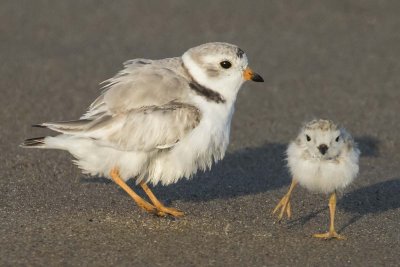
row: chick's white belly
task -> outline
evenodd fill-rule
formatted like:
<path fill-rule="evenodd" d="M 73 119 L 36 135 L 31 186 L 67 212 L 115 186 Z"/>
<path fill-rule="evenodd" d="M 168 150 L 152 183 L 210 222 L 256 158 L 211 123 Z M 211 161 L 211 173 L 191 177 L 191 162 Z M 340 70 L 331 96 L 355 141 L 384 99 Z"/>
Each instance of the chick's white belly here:
<path fill-rule="evenodd" d="M 290 169 L 294 179 L 295 179 L 303 186 L 309 190 L 324 193 L 329 193 L 334 191 L 343 189 L 353 181 L 358 172 L 358 165 L 351 162 L 351 161 L 343 159 L 339 161 L 334 160 L 328 161 L 329 160 L 309 159 L 294 159 L 288 158 Z"/>

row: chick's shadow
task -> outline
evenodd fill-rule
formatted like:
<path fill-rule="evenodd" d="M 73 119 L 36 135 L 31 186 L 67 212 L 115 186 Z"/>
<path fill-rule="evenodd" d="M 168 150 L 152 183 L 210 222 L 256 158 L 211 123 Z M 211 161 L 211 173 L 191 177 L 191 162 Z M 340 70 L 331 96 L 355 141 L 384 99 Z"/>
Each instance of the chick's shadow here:
<path fill-rule="evenodd" d="M 361 157 L 379 157 L 380 153 L 379 148 L 380 142 L 381 141 L 376 138 L 372 136 L 365 135 L 363 136 L 359 136 L 355 137 L 355 140 L 361 152 Z"/>
<path fill-rule="evenodd" d="M 370 185 L 366 187 L 362 187 L 346 193 L 340 197 L 339 197 L 337 205 L 340 210 L 351 213 L 352 217 L 348 222 L 344 224 L 340 230 L 341 231 L 356 222 L 364 216 L 370 214 L 376 214 L 400 208 L 400 178 L 397 178 L 389 180 Z M 293 220 L 288 225 L 292 227 L 305 224 L 322 212 L 326 212 L 328 208 L 327 204 L 326 206 L 310 213 L 297 219 Z"/>
<path fill-rule="evenodd" d="M 338 207 L 343 210 L 355 214 L 353 218 L 342 227 L 342 230 L 359 220 L 362 216 L 373 213 L 374 214 L 396 209 L 400 209 L 400 177 L 381 182 L 365 187 L 360 188 L 345 194 L 340 200 L 338 204 Z"/>

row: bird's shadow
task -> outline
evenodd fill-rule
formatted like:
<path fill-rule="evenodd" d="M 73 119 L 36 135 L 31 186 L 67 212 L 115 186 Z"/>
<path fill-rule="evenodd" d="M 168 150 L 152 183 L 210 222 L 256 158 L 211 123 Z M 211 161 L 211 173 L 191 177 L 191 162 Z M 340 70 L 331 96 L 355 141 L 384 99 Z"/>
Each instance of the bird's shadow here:
<path fill-rule="evenodd" d="M 209 171 L 195 175 L 192 179 L 187 180 L 185 179 L 175 184 L 167 186 L 156 186 L 153 191 L 162 198 L 172 200 L 181 200 L 194 202 L 203 201 L 207 201 L 215 199 L 226 199 L 246 195 L 250 195 L 260 193 L 279 188 L 289 183 L 289 175 L 285 166 L 285 155 L 286 145 L 277 143 L 269 143 L 260 147 L 254 148 L 247 148 L 227 154 L 223 161 L 218 163 Z"/>
<path fill-rule="evenodd" d="M 342 228 L 342 230 L 359 220 L 362 216 L 373 213 L 379 213 L 400 208 L 400 178 L 396 178 L 381 182 L 365 187 L 360 188 L 345 194 L 340 200 L 338 204 L 338 207 L 343 210 L 355 214 Z"/>
<path fill-rule="evenodd" d="M 379 157 L 380 153 L 379 148 L 380 141 L 376 138 L 371 136 L 366 135 L 364 136 L 355 137 L 355 140 L 361 152 L 361 156 L 364 157 Z"/>
<path fill-rule="evenodd" d="M 340 231 L 342 231 L 349 226 L 354 223 L 367 214 L 381 213 L 386 211 L 400 208 L 400 178 L 394 178 L 396 179 L 389 180 L 364 187 L 359 188 L 344 194 L 343 196 L 338 199 L 337 207 L 341 210 L 353 214 L 352 218 L 341 227 Z M 288 222 L 288 227 L 294 227 L 298 225 L 303 225 L 315 217 L 322 212 L 328 210 L 327 204 L 326 206 L 301 217 Z"/>
<path fill-rule="evenodd" d="M 286 144 L 272 143 L 268 143 L 260 147 L 252 148 L 248 148 L 228 153 L 223 160 L 214 165 L 210 171 L 203 172 L 199 172 L 190 179 L 182 179 L 178 183 L 166 186 L 158 185 L 153 188 L 154 194 L 167 204 L 172 201 L 179 200 L 194 202 L 207 201 L 215 199 L 226 199 L 244 195 L 248 195 L 260 193 L 282 187 L 290 182 L 288 171 L 285 166 L 285 156 Z M 91 183 L 109 183 L 110 180 L 103 178 L 82 178 L 80 182 Z M 128 183 L 130 187 L 135 188 L 135 182 L 131 179 Z M 142 190 L 135 190 L 139 192 Z"/>
<path fill-rule="evenodd" d="M 236 151 L 227 153 L 226 157 L 221 161 L 214 165 L 210 171 L 200 172 L 190 179 L 182 179 L 178 183 L 166 186 L 158 185 L 154 187 L 154 193 L 163 201 L 167 204 L 172 201 L 179 200 L 194 202 L 208 201 L 215 199 L 227 199 L 245 195 L 249 195 L 261 193 L 288 185 L 290 182 L 290 177 L 286 167 L 285 152 L 288 144 L 276 143 L 266 143 L 260 147 L 246 148 Z M 379 154 L 378 147 L 379 141 L 373 137 L 365 136 L 361 136 L 356 139 L 363 156 L 372 157 L 377 157 Z M 80 182 L 91 183 L 110 183 L 110 180 L 103 178 L 82 178 Z M 127 183 L 133 188 L 136 186 L 134 180 L 131 180 Z M 141 190 L 136 190 L 140 193 Z"/>

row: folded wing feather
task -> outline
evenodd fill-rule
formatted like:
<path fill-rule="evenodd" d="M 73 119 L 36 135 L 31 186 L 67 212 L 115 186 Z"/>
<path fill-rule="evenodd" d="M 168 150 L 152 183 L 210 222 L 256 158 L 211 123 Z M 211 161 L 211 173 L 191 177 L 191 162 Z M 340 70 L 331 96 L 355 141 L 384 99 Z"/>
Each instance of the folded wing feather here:
<path fill-rule="evenodd" d="M 163 149 L 171 147 L 183 138 L 199 124 L 201 117 L 200 111 L 194 106 L 178 102 L 172 102 L 165 105 L 159 106 L 149 106 L 112 116 L 108 115 L 104 115 L 92 120 L 87 119 L 75 121 L 63 122 L 44 123 L 41 125 L 56 131 L 66 134 L 94 139 L 101 145 L 112 147 L 119 150 L 131 150 L 148 151 L 156 149 Z"/>
<path fill-rule="evenodd" d="M 79 120 L 72 121 L 44 123 L 40 125 L 65 134 L 94 139 L 100 145 L 109 146 L 119 150 L 144 150 L 165 149 L 171 147 L 184 137 L 200 123 L 201 112 L 194 106 L 185 103 L 189 86 L 187 77 L 182 69 L 182 62 L 180 58 L 169 58 L 171 59 L 157 60 L 137 59 L 126 62 L 123 69 L 114 77 L 105 82 L 104 91 L 90 106 L 88 110 Z"/>
<path fill-rule="evenodd" d="M 182 65 L 182 60 L 179 58 L 169 58 L 171 59 L 155 60 L 137 59 L 126 62 L 124 66 L 125 68 L 112 78 L 105 81 L 104 91 L 90 106 L 87 112 L 80 119 L 90 119 L 106 113 L 111 114 L 115 114 L 152 105 L 164 105 L 172 101 L 185 102 L 188 96 L 188 91 L 190 91 L 189 82 Z"/>

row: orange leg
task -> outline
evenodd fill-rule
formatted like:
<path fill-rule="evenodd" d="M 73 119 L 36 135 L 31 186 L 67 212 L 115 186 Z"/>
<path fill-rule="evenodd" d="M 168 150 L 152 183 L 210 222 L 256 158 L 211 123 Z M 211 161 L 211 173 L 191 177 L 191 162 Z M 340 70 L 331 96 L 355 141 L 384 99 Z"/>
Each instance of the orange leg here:
<path fill-rule="evenodd" d="M 330 239 L 335 238 L 341 240 L 343 240 L 347 238 L 343 236 L 336 233 L 334 226 L 334 221 L 336 206 L 336 201 L 337 203 L 336 196 L 336 192 L 333 192 L 330 197 L 329 201 L 330 217 L 330 227 L 328 232 L 327 233 L 319 234 L 314 234 L 313 237 L 326 239 Z"/>
<path fill-rule="evenodd" d="M 162 213 L 171 215 L 175 217 L 180 217 L 184 215 L 184 213 L 183 212 L 173 208 L 167 207 L 164 206 L 155 196 L 146 183 L 142 182 L 141 181 L 140 185 L 151 201 L 154 205 L 157 210 Z"/>
<path fill-rule="evenodd" d="M 280 221 L 283 217 L 284 213 L 286 212 L 288 218 L 292 217 L 291 216 L 291 212 L 290 197 L 293 190 L 297 183 L 298 182 L 294 179 L 292 179 L 292 182 L 288 191 L 280 201 L 277 205 L 273 211 L 273 215 L 274 214 L 280 209 L 280 213 L 278 217 L 278 221 Z"/>
<path fill-rule="evenodd" d="M 158 214 L 155 206 L 154 206 L 142 198 L 131 189 L 120 177 L 119 172 L 117 168 L 113 168 L 110 174 L 115 183 L 118 185 L 127 192 L 138 205 L 140 207 L 148 212 L 154 213 Z M 159 214 L 159 215 L 163 215 L 161 214 Z"/>

